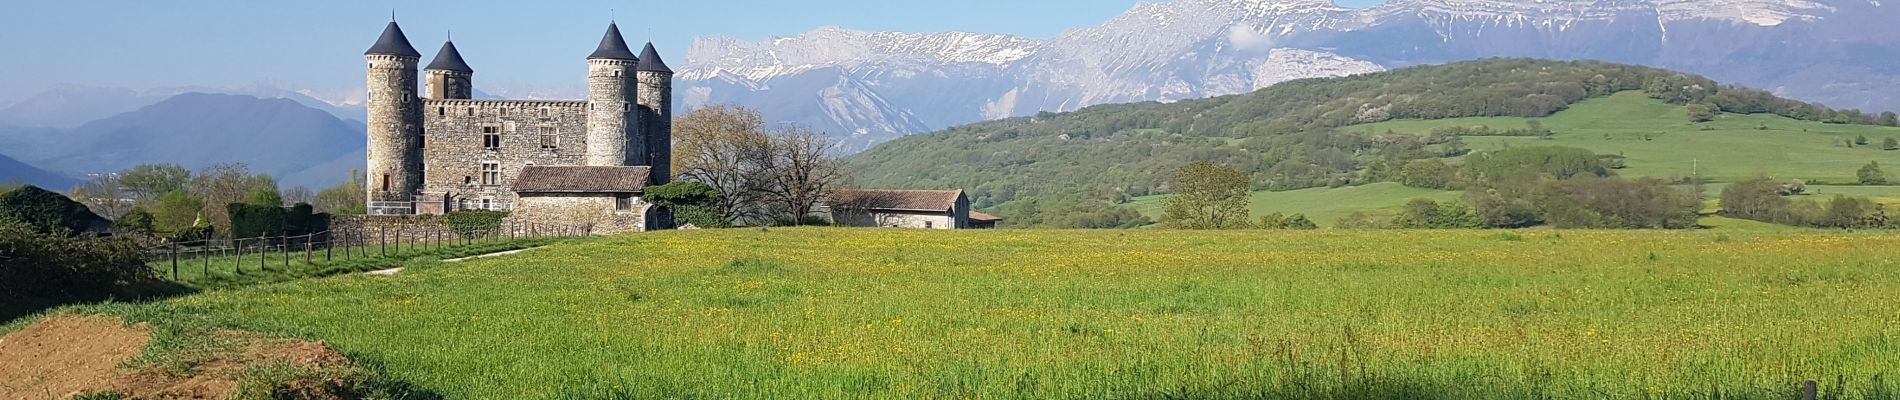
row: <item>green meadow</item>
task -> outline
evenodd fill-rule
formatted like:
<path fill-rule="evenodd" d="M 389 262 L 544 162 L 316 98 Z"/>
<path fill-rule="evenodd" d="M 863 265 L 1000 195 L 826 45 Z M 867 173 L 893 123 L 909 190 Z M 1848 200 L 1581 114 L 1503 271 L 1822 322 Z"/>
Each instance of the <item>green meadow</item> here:
<path fill-rule="evenodd" d="M 678 231 L 571 240 L 513 255 L 451 263 L 417 263 L 393 277 L 353 275 L 217 290 L 143 305 L 72 308 L 66 312 L 105 311 L 161 326 L 229 327 L 319 340 L 396 378 L 450 399 L 843 398 L 1229 399 L 1234 398 L 1793 398 L 1801 382 L 1814 379 L 1831 398 L 1900 398 L 1900 260 L 1891 256 L 1900 236 L 1841 232 L 1483 231 L 932 231 L 802 228 Z"/>
<path fill-rule="evenodd" d="M 1806 122 L 1773 115 L 1722 114 L 1712 122 L 1701 124 L 1691 123 L 1685 107 L 1670 105 L 1635 92 L 1626 92 L 1607 97 L 1586 100 L 1547 118 L 1536 119 L 1555 134 L 1549 138 L 1519 137 L 1465 137 L 1466 144 L 1475 151 L 1515 146 L 1564 146 L 1584 148 L 1600 153 L 1628 156 L 1628 168 L 1617 172 L 1625 176 L 1670 178 L 1700 175 L 1715 181 L 1740 181 L 1764 176 L 1780 179 L 1800 179 L 1831 183 L 1856 183 L 1856 170 L 1870 162 L 1900 166 L 1900 152 L 1878 149 L 1885 138 L 1900 138 L 1900 128 Z M 1439 127 L 1458 126 L 1504 129 L 1524 127 L 1530 119 L 1509 117 L 1393 121 L 1340 128 L 1349 132 L 1425 134 Z M 1868 137 L 1870 145 L 1848 148 L 1845 144 L 1859 136 Z"/>
<path fill-rule="evenodd" d="M 1407 187 L 1397 183 L 1383 182 L 1359 186 L 1339 188 L 1315 188 L 1280 192 L 1260 191 L 1251 194 L 1249 200 L 1249 212 L 1257 218 L 1271 213 L 1294 214 L 1303 214 L 1321 226 L 1331 227 L 1340 219 L 1356 212 L 1377 216 L 1389 216 L 1396 213 L 1405 203 L 1415 198 L 1425 198 L 1440 201 L 1456 201 L 1462 196 L 1462 192 Z M 1136 197 L 1130 204 L 1133 209 L 1152 219 L 1159 220 L 1163 213 L 1163 203 L 1170 195 Z"/>

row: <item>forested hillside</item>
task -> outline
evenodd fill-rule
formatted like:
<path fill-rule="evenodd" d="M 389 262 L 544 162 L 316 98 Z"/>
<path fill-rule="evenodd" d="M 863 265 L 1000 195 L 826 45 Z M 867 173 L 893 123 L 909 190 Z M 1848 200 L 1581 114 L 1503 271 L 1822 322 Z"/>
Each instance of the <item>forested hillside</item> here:
<path fill-rule="evenodd" d="M 1468 152 L 1462 135 L 1371 134 L 1347 132 L 1336 128 L 1384 121 L 1476 117 L 1547 117 L 1584 100 L 1635 90 L 1663 102 L 1703 109 L 1710 113 L 1775 114 L 1795 119 L 1834 123 L 1895 125 L 1893 113 L 1876 115 L 1783 99 L 1759 90 L 1721 85 L 1707 78 L 1660 69 L 1602 62 L 1569 62 L 1523 59 L 1489 59 L 1338 78 L 1291 81 L 1248 94 L 1170 103 L 1144 103 L 1090 107 L 1076 112 L 991 121 L 893 141 L 850 158 L 859 185 L 870 187 L 924 188 L 956 187 L 970 190 L 977 208 L 995 208 L 1017 200 L 1039 197 L 1110 205 L 1134 196 L 1167 193 L 1166 181 L 1176 168 L 1191 161 L 1208 161 L 1235 166 L 1252 177 L 1255 189 L 1276 190 L 1355 185 L 1377 180 L 1380 168 L 1409 160 L 1460 156 Z M 1549 133 L 1530 127 L 1481 134 L 1535 136 Z M 1003 214 L 1007 218 L 1040 217 Z"/>

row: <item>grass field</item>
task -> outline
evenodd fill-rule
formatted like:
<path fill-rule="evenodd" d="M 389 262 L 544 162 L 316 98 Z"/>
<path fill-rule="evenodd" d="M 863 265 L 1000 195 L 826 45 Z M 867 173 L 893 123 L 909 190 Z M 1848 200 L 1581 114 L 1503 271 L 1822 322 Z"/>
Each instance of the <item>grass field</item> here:
<path fill-rule="evenodd" d="M 1884 138 L 1900 138 L 1900 128 L 1815 123 L 1768 115 L 1722 115 L 1705 130 L 1689 121 L 1685 109 L 1648 98 L 1639 92 L 1625 92 L 1606 98 L 1590 99 L 1540 121 L 1556 134 L 1549 140 L 1526 137 L 1466 137 L 1466 143 L 1475 150 L 1494 149 L 1509 146 L 1555 145 L 1585 148 L 1604 154 L 1627 155 L 1629 168 L 1618 172 L 1626 176 L 1680 177 L 1700 175 L 1719 181 L 1737 181 L 1762 176 L 1844 183 L 1856 182 L 1855 171 L 1872 160 L 1887 165 L 1900 165 L 1900 151 L 1885 151 L 1877 149 Z M 1382 133 L 1387 131 L 1424 134 L 1435 128 L 1449 126 L 1489 126 L 1497 129 L 1520 128 L 1526 125 L 1526 118 L 1460 118 L 1456 119 L 1395 121 L 1346 127 L 1345 131 Z M 1864 135 L 1872 142 L 1868 147 L 1844 148 L 1841 141 Z M 1764 123 L 1769 129 L 1757 130 Z"/>
<path fill-rule="evenodd" d="M 1892 256 L 1900 235 L 1834 233 L 1598 231 L 1394 231 L 1234 232 L 1001 230 L 949 232 L 817 228 L 678 231 L 570 241 L 508 257 L 416 266 L 395 277 L 346 276 L 216 291 L 136 307 L 100 307 L 144 322 L 235 327 L 320 340 L 387 373 L 452 399 L 618 398 L 1793 398 L 1798 382 L 1812 379 L 1840 398 L 1900 398 L 1900 260 Z"/>
<path fill-rule="evenodd" d="M 1318 188 L 1278 192 L 1253 192 L 1249 200 L 1249 208 L 1252 215 L 1257 217 L 1277 212 L 1285 214 L 1304 214 L 1319 225 L 1329 227 L 1341 218 L 1355 212 L 1363 212 L 1374 215 L 1388 216 L 1396 212 L 1407 202 L 1415 198 L 1426 198 L 1441 201 L 1454 201 L 1462 197 L 1462 192 L 1407 187 L 1396 183 L 1385 182 L 1345 188 Z M 1142 214 L 1156 220 L 1161 219 L 1163 203 L 1168 195 L 1138 197 L 1129 205 Z"/>

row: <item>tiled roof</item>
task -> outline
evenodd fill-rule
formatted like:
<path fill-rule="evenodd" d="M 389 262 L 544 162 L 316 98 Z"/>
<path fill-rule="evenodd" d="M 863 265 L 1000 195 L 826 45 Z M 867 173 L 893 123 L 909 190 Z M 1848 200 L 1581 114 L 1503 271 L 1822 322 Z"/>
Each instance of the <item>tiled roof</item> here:
<path fill-rule="evenodd" d="M 992 215 L 975 211 L 971 211 L 969 214 L 969 219 L 973 221 L 1001 221 L 1003 218 Z"/>
<path fill-rule="evenodd" d="M 922 211 L 945 212 L 951 210 L 963 195 L 962 190 L 890 190 L 868 189 L 844 189 L 834 192 L 826 205 L 835 209 L 874 210 Z"/>
<path fill-rule="evenodd" d="M 635 193 L 642 192 L 650 177 L 650 168 L 646 166 L 530 166 L 524 168 L 515 180 L 514 189 L 516 193 Z"/>

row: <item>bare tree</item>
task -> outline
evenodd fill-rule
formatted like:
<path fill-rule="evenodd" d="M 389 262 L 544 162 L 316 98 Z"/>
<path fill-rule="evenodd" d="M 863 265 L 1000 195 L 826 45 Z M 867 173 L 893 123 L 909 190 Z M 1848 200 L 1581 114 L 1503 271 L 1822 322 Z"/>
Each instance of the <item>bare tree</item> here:
<path fill-rule="evenodd" d="M 803 224 L 806 218 L 845 178 L 842 165 L 831 153 L 838 147 L 837 142 L 826 135 L 801 127 L 791 126 L 769 134 L 767 155 L 762 159 L 764 184 L 759 189 L 763 196 L 783 212 L 793 224 Z"/>
<path fill-rule="evenodd" d="M 330 213 L 337 215 L 359 215 L 367 213 L 367 199 L 365 174 L 358 170 L 352 170 L 351 174 L 349 179 L 335 186 L 321 190 L 315 196 L 313 204 L 318 211 Z"/>
<path fill-rule="evenodd" d="M 72 190 L 71 198 L 85 205 L 93 212 L 108 219 L 116 219 L 137 206 L 137 202 L 130 198 L 130 194 L 122 183 L 119 174 L 100 174 L 88 180 Z"/>
<path fill-rule="evenodd" d="M 292 205 L 301 203 L 314 205 L 316 198 L 315 193 L 307 187 L 303 186 L 295 186 L 282 191 L 282 198 L 285 204 Z"/>
<path fill-rule="evenodd" d="M 764 216 L 759 206 L 762 196 L 758 189 L 764 184 L 762 169 L 772 140 L 763 131 L 763 118 L 757 111 L 739 106 L 715 105 L 692 111 L 674 122 L 675 143 L 674 164 L 679 177 L 703 183 L 717 190 L 722 195 L 714 205 L 721 217 L 734 224 Z"/>
<path fill-rule="evenodd" d="M 226 206 L 233 203 L 243 203 L 254 189 L 263 189 L 276 190 L 276 181 L 267 175 L 250 173 L 247 165 L 238 163 L 208 165 L 190 179 L 189 191 L 203 200 L 204 208 L 201 216 L 215 227 L 216 232 L 229 233 L 231 226 Z"/>

